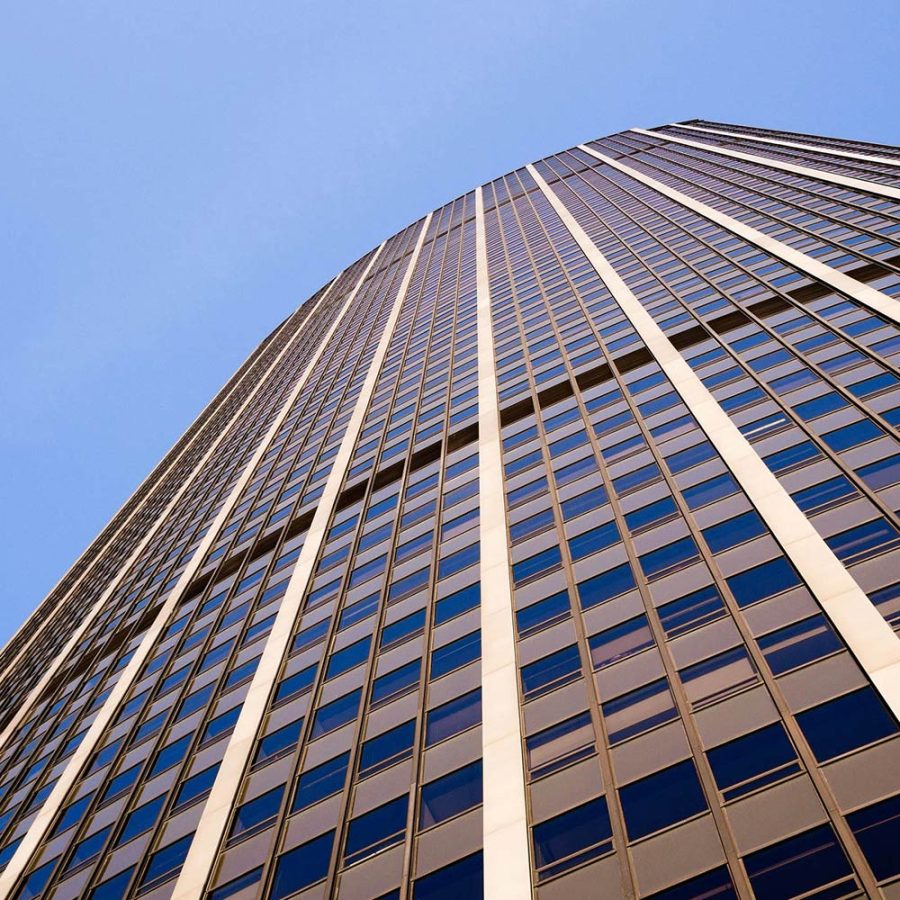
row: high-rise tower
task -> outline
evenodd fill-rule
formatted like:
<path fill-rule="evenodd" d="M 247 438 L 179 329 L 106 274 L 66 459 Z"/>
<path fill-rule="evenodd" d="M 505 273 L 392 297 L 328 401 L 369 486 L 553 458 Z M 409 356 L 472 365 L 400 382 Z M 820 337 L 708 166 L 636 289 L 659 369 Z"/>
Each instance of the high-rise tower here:
<path fill-rule="evenodd" d="M 522 167 L 428 214 L 347 268 L 293 313 L 257 349 L 0 653 L 0 899 L 248 898 L 489 899 L 900 896 L 900 442 L 900 148 L 696 121 L 614 135 Z"/>

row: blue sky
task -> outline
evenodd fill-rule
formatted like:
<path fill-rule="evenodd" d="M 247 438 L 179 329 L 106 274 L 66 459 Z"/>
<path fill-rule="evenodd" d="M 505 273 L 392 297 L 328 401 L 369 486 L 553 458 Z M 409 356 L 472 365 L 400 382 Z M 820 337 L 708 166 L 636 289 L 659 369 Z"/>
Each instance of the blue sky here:
<path fill-rule="evenodd" d="M 0 40 L 0 293 L 4 334 L 0 379 L 0 542 L 4 575 L 0 591 L 0 642 L 16 628 L 259 340 L 335 272 L 417 217 L 476 185 L 550 152 L 623 128 L 703 117 L 900 144 L 897 48 L 900 24 L 895 2 L 695 2 L 588 2 L 383 0 L 378 3 L 318 2 L 44 2 L 7 4 Z"/>

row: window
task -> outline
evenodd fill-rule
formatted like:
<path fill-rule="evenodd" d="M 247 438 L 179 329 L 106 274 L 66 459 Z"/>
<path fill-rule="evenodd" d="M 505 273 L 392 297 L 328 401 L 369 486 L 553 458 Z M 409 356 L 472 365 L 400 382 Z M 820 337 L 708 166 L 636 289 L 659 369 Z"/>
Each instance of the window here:
<path fill-rule="evenodd" d="M 441 579 L 452 575 L 470 566 L 474 565 L 479 561 L 480 553 L 480 545 L 476 543 L 440 559 L 438 577 Z"/>
<path fill-rule="evenodd" d="M 112 826 L 106 826 L 76 844 L 62 874 L 67 874 L 98 855 L 105 844 L 111 830 Z"/>
<path fill-rule="evenodd" d="M 884 432 L 870 420 L 864 419 L 822 435 L 823 442 L 833 451 L 840 452 L 877 438 L 883 436 Z"/>
<path fill-rule="evenodd" d="M 262 866 L 259 866 L 216 888 L 211 891 L 208 896 L 208 900 L 226 900 L 238 894 L 246 888 L 256 885 L 259 881 L 262 874 Z"/>
<path fill-rule="evenodd" d="M 334 831 L 330 831 L 281 855 L 277 860 L 273 884 L 269 896 L 270 900 L 281 900 L 321 880 L 327 875 L 334 838 Z"/>
<path fill-rule="evenodd" d="M 693 538 L 688 536 L 675 541 L 660 548 L 641 555 L 639 560 L 644 573 L 648 579 L 653 579 L 669 573 L 699 559 L 699 552 Z"/>
<path fill-rule="evenodd" d="M 700 443 L 681 451 L 677 452 L 666 458 L 667 465 L 672 473 L 676 474 L 717 456 L 711 443 L 704 441 Z"/>
<path fill-rule="evenodd" d="M 480 631 L 475 631 L 435 650 L 431 653 L 431 678 L 436 679 L 480 658 L 481 652 L 481 638 Z"/>
<path fill-rule="evenodd" d="M 730 900 L 738 896 L 734 889 L 727 867 L 723 866 L 690 879 L 677 885 L 649 895 L 648 900 L 702 900 Z"/>
<path fill-rule="evenodd" d="M 897 732 L 897 724 L 872 687 L 865 687 L 797 714 L 796 719 L 809 743 L 817 760 L 823 762 Z M 842 723 L 840 728 L 833 727 L 836 722 Z"/>
<path fill-rule="evenodd" d="M 726 550 L 766 533 L 766 527 L 756 512 L 750 511 L 719 523 L 703 530 L 702 534 L 711 552 L 716 553 Z"/>
<path fill-rule="evenodd" d="M 610 743 L 620 742 L 676 718 L 677 714 L 666 679 L 662 678 L 602 704 L 602 709 L 606 724 Z"/>
<path fill-rule="evenodd" d="M 55 858 L 31 872 L 21 889 L 16 895 L 16 900 L 37 900 L 42 894 L 49 881 L 57 862 Z"/>
<path fill-rule="evenodd" d="M 608 495 L 604 487 L 596 487 L 568 500 L 562 502 L 561 507 L 563 518 L 568 521 L 600 507 L 608 502 Z"/>
<path fill-rule="evenodd" d="M 52 836 L 58 835 L 80 821 L 94 796 L 93 792 L 82 797 L 68 805 L 64 810 L 53 831 Z"/>
<path fill-rule="evenodd" d="M 664 630 L 670 639 L 726 615 L 724 605 L 716 586 L 710 585 L 661 606 L 657 610 Z"/>
<path fill-rule="evenodd" d="M 193 735 L 189 734 L 163 748 L 159 751 L 147 777 L 148 780 L 177 764 L 183 759 Z"/>
<path fill-rule="evenodd" d="M 894 526 L 884 519 L 879 518 L 827 538 L 826 542 L 838 558 L 846 565 L 859 562 L 897 545 L 900 540 L 900 533 Z"/>
<path fill-rule="evenodd" d="M 312 739 L 343 726 L 357 717 L 361 692 L 359 688 L 319 708 L 312 727 Z"/>
<path fill-rule="evenodd" d="M 134 871 L 134 865 L 119 873 L 112 878 L 99 884 L 90 894 L 90 900 L 119 900 L 127 894 L 127 889 Z"/>
<path fill-rule="evenodd" d="M 426 613 L 425 609 L 420 609 L 403 618 L 384 626 L 382 630 L 380 647 L 383 648 L 397 644 L 420 632 L 424 629 Z"/>
<path fill-rule="evenodd" d="M 852 496 L 857 496 L 857 491 L 845 476 L 840 475 L 823 482 L 795 492 L 791 496 L 799 508 L 808 515 L 831 507 Z"/>
<path fill-rule="evenodd" d="M 900 480 L 900 454 L 896 454 L 861 467 L 857 473 L 869 487 L 876 490 L 889 486 Z"/>
<path fill-rule="evenodd" d="M 481 691 L 477 689 L 428 711 L 426 729 L 426 746 L 430 746 L 464 731 L 481 723 Z"/>
<path fill-rule="evenodd" d="M 375 679 L 372 687 L 371 706 L 386 702 L 410 690 L 418 684 L 421 668 L 421 659 L 416 659 Z"/>
<path fill-rule="evenodd" d="M 738 646 L 717 655 L 687 667 L 679 673 L 687 695 L 694 707 L 720 700 L 741 689 L 757 682 L 758 676 L 755 667 L 743 646 Z"/>
<path fill-rule="evenodd" d="M 793 568 L 782 556 L 726 579 L 738 605 L 743 607 L 783 592 L 800 584 L 800 580 Z"/>
<path fill-rule="evenodd" d="M 217 738 L 232 730 L 238 719 L 243 705 L 237 705 L 209 721 L 204 731 L 201 739 L 201 743 Z"/>
<path fill-rule="evenodd" d="M 821 458 L 821 454 L 817 447 L 809 441 L 804 442 L 766 456 L 762 459 L 774 474 L 782 474 L 799 467 L 813 460 Z"/>
<path fill-rule="evenodd" d="M 640 615 L 591 637 L 589 641 L 592 663 L 596 670 L 633 655 L 656 644 L 647 623 L 646 615 Z"/>
<path fill-rule="evenodd" d="M 415 720 L 410 720 L 364 742 L 361 749 L 359 768 L 359 777 L 365 777 L 376 773 L 411 755 L 415 736 Z"/>
<path fill-rule="evenodd" d="M 842 649 L 842 643 L 823 616 L 818 614 L 804 620 L 792 624 L 760 637 L 758 643 L 773 674 L 778 675 Z"/>
<path fill-rule="evenodd" d="M 900 856 L 897 852 L 897 848 L 900 844 L 900 794 L 847 815 L 848 822 L 859 844 L 877 879 L 881 881 L 900 873 Z"/>
<path fill-rule="evenodd" d="M 343 789 L 349 762 L 349 751 L 300 774 L 292 806 L 292 813 L 302 810 Z"/>
<path fill-rule="evenodd" d="M 539 732 L 527 738 L 526 749 L 529 769 L 532 779 L 537 779 L 592 754 L 595 748 L 593 727 L 589 712 L 583 712 Z"/>
<path fill-rule="evenodd" d="M 527 701 L 570 682 L 579 676 L 581 669 L 581 665 L 578 650 L 575 645 L 571 645 L 521 668 L 522 691 Z"/>
<path fill-rule="evenodd" d="M 277 817 L 285 787 L 283 784 L 239 806 L 236 811 L 229 836 L 230 840 L 238 836 L 256 832 L 262 826 Z"/>
<path fill-rule="evenodd" d="M 678 511 L 674 501 L 670 495 L 655 502 L 629 513 L 625 517 L 626 524 L 631 533 L 637 533 L 677 516 Z"/>
<path fill-rule="evenodd" d="M 629 839 L 633 841 L 689 818 L 707 809 L 707 804 L 692 760 L 688 759 L 623 787 L 619 791 Z"/>
<path fill-rule="evenodd" d="M 430 827 L 462 813 L 482 803 L 482 765 L 479 759 L 475 762 L 424 785 L 421 792 L 421 807 L 419 823 L 419 829 Z"/>
<path fill-rule="evenodd" d="M 536 632 L 551 624 L 561 621 L 570 615 L 570 604 L 567 591 L 561 591 L 522 609 L 516 612 L 517 629 L 520 637 Z"/>
<path fill-rule="evenodd" d="M 368 658 L 371 638 L 368 636 L 346 647 L 331 654 L 326 672 L 326 680 L 333 678 L 365 662 Z"/>
<path fill-rule="evenodd" d="M 342 611 L 339 622 L 339 630 L 342 630 L 357 622 L 362 621 L 370 616 L 377 610 L 380 593 L 376 592 L 348 606 Z M 318 627 L 325 626 L 320 636 L 324 637 L 327 632 L 329 620 L 325 619 Z"/>
<path fill-rule="evenodd" d="M 534 856 L 539 880 L 551 877 L 609 852 L 612 848 L 612 834 L 605 797 L 599 797 L 534 826 L 533 833 Z"/>
<path fill-rule="evenodd" d="M 717 784 L 726 802 L 800 771 L 794 748 L 781 722 L 777 722 L 708 751 L 707 755 Z"/>
<path fill-rule="evenodd" d="M 561 566 L 561 554 L 558 546 L 553 546 L 539 553 L 513 565 L 513 580 L 516 585 L 520 585 L 531 578 L 545 573 Z"/>
<path fill-rule="evenodd" d="M 286 725 L 267 735 L 261 739 L 254 760 L 255 765 L 265 761 L 269 761 L 280 756 L 286 751 L 295 747 L 300 737 L 304 720 L 300 718 Z"/>
<path fill-rule="evenodd" d="M 150 855 L 147 866 L 140 884 L 142 888 L 173 875 L 181 866 L 187 856 L 193 837 L 193 832 L 158 850 Z"/>
<path fill-rule="evenodd" d="M 461 896 L 469 900 L 483 900 L 483 865 L 482 854 L 479 852 L 451 864 L 427 875 L 416 879 L 413 891 L 413 900 L 458 900 Z"/>
<path fill-rule="evenodd" d="M 476 583 L 451 594 L 437 601 L 434 612 L 435 624 L 440 624 L 480 605 L 480 583 Z"/>
<path fill-rule="evenodd" d="M 135 809 L 127 816 L 124 826 L 115 843 L 116 846 L 124 844 L 153 827 L 160 812 L 165 804 L 166 796 L 161 795 Z"/>
<path fill-rule="evenodd" d="M 851 867 L 829 824 L 823 825 L 804 833 L 750 854 L 743 859 L 755 895 L 770 900 L 783 900 L 807 894 L 817 888 L 839 881 L 844 890 L 834 886 L 826 896 L 844 896 L 854 884 Z"/>
<path fill-rule="evenodd" d="M 579 600 L 582 609 L 586 610 L 609 600 L 636 587 L 629 563 L 624 563 L 578 584 Z"/>
<path fill-rule="evenodd" d="M 576 561 L 603 550 L 620 541 L 620 535 L 615 522 L 608 523 L 586 532 L 568 541 L 569 550 L 573 560 Z"/>
<path fill-rule="evenodd" d="M 346 844 L 344 850 L 344 864 L 349 865 L 365 858 L 402 840 L 406 829 L 408 795 L 404 795 L 351 820 L 348 826 Z"/>
<path fill-rule="evenodd" d="M 295 697 L 311 689 L 316 676 L 317 664 L 313 664 L 283 679 L 278 685 L 275 695 L 274 702 L 279 703 L 291 697 Z"/>
<path fill-rule="evenodd" d="M 215 780 L 219 767 L 219 762 L 199 772 L 182 782 L 175 799 L 175 808 L 183 806 L 195 800 L 210 790 Z"/>

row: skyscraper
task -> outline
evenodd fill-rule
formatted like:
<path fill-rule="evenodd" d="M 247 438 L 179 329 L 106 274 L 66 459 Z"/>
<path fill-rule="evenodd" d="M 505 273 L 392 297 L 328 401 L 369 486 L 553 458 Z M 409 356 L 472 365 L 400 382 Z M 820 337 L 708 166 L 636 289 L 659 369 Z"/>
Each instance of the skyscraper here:
<path fill-rule="evenodd" d="M 900 444 L 900 148 L 695 120 L 652 130 L 633 129 L 545 158 L 465 194 L 388 239 L 321 288 L 262 343 L 0 653 L 0 898 L 338 898 L 342 900 L 487 898 L 900 897 Z"/>

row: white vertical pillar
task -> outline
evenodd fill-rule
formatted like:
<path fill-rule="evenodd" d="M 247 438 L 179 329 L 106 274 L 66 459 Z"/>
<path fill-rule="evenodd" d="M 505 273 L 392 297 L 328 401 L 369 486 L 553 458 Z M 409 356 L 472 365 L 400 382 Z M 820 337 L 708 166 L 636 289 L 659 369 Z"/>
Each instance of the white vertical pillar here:
<path fill-rule="evenodd" d="M 324 352 L 330 339 L 351 305 L 357 291 L 379 256 L 384 244 L 373 256 L 361 277 L 328 330 L 266 434 L 260 442 L 215 519 L 124 670 L 30 827 L 0 878 L 0 900 L 7 900 L 41 844 L 69 792 L 80 776 L 82 769 L 97 747 L 127 694 L 180 602 L 181 598 L 206 556 L 260 462 L 303 389 L 312 371 Z M 322 298 L 324 302 L 337 280 L 331 283 Z M 255 395 L 255 391 L 244 403 L 249 405 Z"/>
<path fill-rule="evenodd" d="M 566 207 L 533 166 L 527 167 L 537 184 L 597 272 L 645 344 L 688 407 L 808 587 L 895 716 L 900 716 L 900 640 L 800 509 L 627 285 L 620 277 Z"/>
<path fill-rule="evenodd" d="M 480 186 L 476 191 L 476 256 L 479 444 L 482 713 L 484 895 L 491 900 L 523 900 L 532 896 L 530 855 L 514 622 L 514 611 L 503 480 L 501 431 L 492 323 L 483 191 Z"/>
<path fill-rule="evenodd" d="M 637 128 L 629 129 L 634 133 L 706 151 L 723 156 L 765 166 L 805 177 L 819 180 L 867 193 L 900 200 L 900 189 L 877 182 L 842 175 L 819 169 L 745 152 L 737 151 L 702 142 L 690 140 L 664 132 L 658 132 Z"/>
<path fill-rule="evenodd" d="M 413 252 L 339 448 L 302 548 L 263 651 L 209 796 L 205 804 L 188 853 L 172 893 L 172 900 L 196 900 L 202 896 L 215 864 L 219 848 L 261 725 L 285 654 L 289 646 L 304 595 L 312 579 L 316 561 L 344 480 L 395 327 L 432 217 L 430 212 L 423 223 Z"/>
<path fill-rule="evenodd" d="M 900 167 L 900 159 L 863 154 L 838 148 L 779 139 L 767 138 L 761 136 L 685 124 L 672 123 L 670 127 L 677 127 L 705 133 L 719 135 L 736 139 L 756 142 L 806 151 L 811 151 L 864 162 L 869 162 Z"/>
<path fill-rule="evenodd" d="M 894 322 L 900 323 L 900 302 L 877 290 L 856 280 L 849 276 L 691 197 L 630 166 L 606 156 L 587 146 L 580 144 L 579 149 L 617 170 L 627 175 L 707 219 L 730 231 L 801 271 L 839 291 Z"/>

